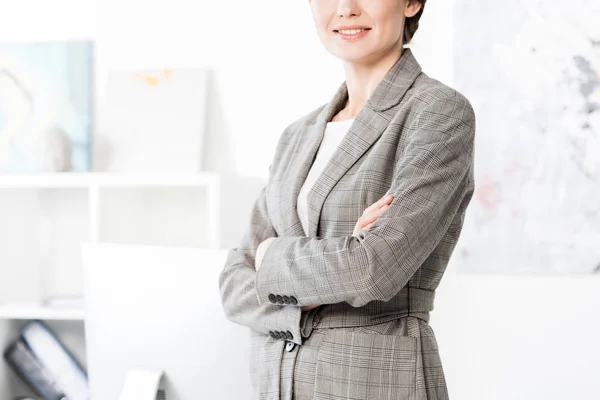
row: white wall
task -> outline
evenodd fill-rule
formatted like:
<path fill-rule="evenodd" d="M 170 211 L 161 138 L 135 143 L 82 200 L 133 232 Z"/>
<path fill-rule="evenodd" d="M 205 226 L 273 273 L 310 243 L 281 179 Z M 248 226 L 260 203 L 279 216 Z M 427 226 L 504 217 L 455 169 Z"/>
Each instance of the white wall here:
<path fill-rule="evenodd" d="M 49 2 L 38 0 L 21 0 L 17 2 L 0 0 L 0 41 L 68 39 L 96 39 L 97 79 L 102 83 L 106 68 L 181 67 L 204 67 L 213 71 L 210 93 L 208 126 L 209 134 L 204 168 L 208 170 L 229 171 L 265 177 L 276 139 L 289 123 L 327 101 L 344 78 L 340 62 L 325 51 L 318 39 L 314 29 L 308 1 L 286 2 L 271 0 L 256 2 L 233 0 L 223 2 L 179 0 L 166 1 L 128 0 L 60 0 Z M 451 80 L 450 50 L 448 6 L 442 3 L 429 5 L 421 31 L 415 41 L 416 51 L 429 73 L 445 81 Z M 102 154 L 94 154 L 97 169 L 102 168 Z M 101 151 L 102 138 L 96 137 L 97 142 Z"/>
<path fill-rule="evenodd" d="M 214 71 L 209 124 L 211 149 L 219 151 L 208 151 L 205 169 L 242 171 L 246 174 L 266 177 L 269 160 L 262 155 L 273 151 L 276 138 L 291 121 L 326 101 L 342 79 L 342 72 L 335 61 L 321 49 L 313 29 L 308 2 L 284 2 L 272 0 L 259 2 L 235 1 L 218 2 L 177 0 L 158 2 L 135 0 L 123 1 L 61 0 L 50 2 L 31 0 L 12 2 L 3 0 L 0 7 L 0 40 L 81 39 L 93 38 L 97 40 L 97 56 L 101 75 L 107 67 L 205 67 Z M 265 145 L 256 148 L 258 139 Z"/>
<path fill-rule="evenodd" d="M 327 101 L 344 78 L 341 65 L 322 48 L 314 31 L 307 1 L 262 0 L 196 1 L 173 0 L 169 2 L 65 0 L 46 1 L 38 0 L 0 1 L 0 40 L 95 38 L 98 42 L 98 62 L 107 67 L 201 66 L 212 69 L 205 169 L 265 177 L 277 137 L 290 122 Z M 600 303 L 600 283 L 599 279 L 488 277 L 468 277 L 457 274 L 455 265 L 451 264 L 439 290 L 431 324 L 437 333 L 452 398 L 464 400 L 522 399 L 527 400 L 590 399 L 599 397 L 600 384 L 595 363 L 600 362 L 600 323 L 597 316 Z M 430 75 L 450 84 L 452 76 L 452 2 L 428 2 L 424 19 L 414 44 L 416 55 Z M 0 266 L 0 274 L 5 275 L 8 266 Z M 6 294 L 0 293 L 0 301 L 7 300 Z M 101 154 L 96 154 L 96 161 L 101 163 Z"/>
<path fill-rule="evenodd" d="M 600 322 L 598 311 L 600 307 L 600 276 L 540 277 L 528 276 L 516 277 L 483 276 L 458 274 L 455 265 L 446 273 L 436 296 L 436 305 L 432 315 L 431 325 L 436 333 L 450 389 L 450 398 L 465 400 L 532 400 L 597 399 L 600 394 L 600 380 L 598 376 L 598 366 L 600 362 Z"/>

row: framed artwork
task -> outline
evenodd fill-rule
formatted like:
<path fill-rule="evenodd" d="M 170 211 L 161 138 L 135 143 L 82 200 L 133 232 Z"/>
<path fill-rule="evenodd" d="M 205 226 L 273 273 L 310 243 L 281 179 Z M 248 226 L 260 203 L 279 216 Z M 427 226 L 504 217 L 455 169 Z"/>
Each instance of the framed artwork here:
<path fill-rule="evenodd" d="M 0 172 L 88 172 L 91 168 L 92 102 L 93 88 L 93 41 L 74 41 L 70 42 L 9 43 L 0 43 Z"/>
<path fill-rule="evenodd" d="M 105 154 L 105 170 L 111 172 L 126 173 L 180 173 L 193 174 L 201 171 L 206 119 L 207 83 L 208 70 L 198 68 L 181 68 L 141 69 L 109 69 L 106 73 L 106 85 L 103 89 L 102 109 L 99 134 L 104 142 Z"/>
<path fill-rule="evenodd" d="M 476 190 L 466 217 L 461 239 L 456 250 L 458 269 L 465 272 L 507 274 L 581 274 L 600 273 L 600 23 L 600 3 L 596 0 L 577 0 L 566 7 L 557 0 L 486 2 L 475 0 L 456 0 L 454 12 L 454 86 L 470 99 L 475 109 L 477 120 L 475 157 Z"/>

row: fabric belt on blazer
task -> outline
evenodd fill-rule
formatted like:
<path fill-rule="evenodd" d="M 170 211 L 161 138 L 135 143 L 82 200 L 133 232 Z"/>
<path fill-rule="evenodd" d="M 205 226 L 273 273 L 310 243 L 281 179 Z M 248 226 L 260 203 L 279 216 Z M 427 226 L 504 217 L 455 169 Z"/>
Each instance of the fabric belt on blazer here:
<path fill-rule="evenodd" d="M 324 305 L 302 313 L 300 324 L 302 337 L 309 337 L 314 329 L 364 326 L 373 325 L 408 316 L 413 316 L 429 322 L 430 314 L 434 307 L 435 291 L 431 290 L 405 287 L 393 298 L 389 302 L 374 301 L 358 308 L 353 307 L 346 303 L 341 303 L 329 305 Z"/>

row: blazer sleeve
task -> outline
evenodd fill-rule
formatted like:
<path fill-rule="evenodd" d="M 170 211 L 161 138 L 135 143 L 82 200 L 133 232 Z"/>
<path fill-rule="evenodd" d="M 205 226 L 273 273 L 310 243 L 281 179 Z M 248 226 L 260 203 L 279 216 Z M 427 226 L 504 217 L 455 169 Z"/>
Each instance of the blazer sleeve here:
<path fill-rule="evenodd" d="M 368 231 L 363 229 L 358 236 L 326 237 L 281 237 L 274 240 L 267 249 L 256 277 L 256 286 L 261 304 L 269 303 L 268 294 L 295 296 L 298 305 L 347 303 L 357 308 L 374 300 L 389 301 L 401 290 L 440 242 L 456 215 L 464 198 L 471 200 L 474 184 L 472 179 L 475 126 L 475 116 L 470 102 L 456 91 L 453 95 L 426 99 L 430 103 L 420 110 L 407 128 L 407 142 L 394 170 L 395 174 L 389 191 L 394 197 L 388 208 L 372 225 Z"/>
<path fill-rule="evenodd" d="M 255 259 L 256 251 L 261 242 L 270 237 L 276 237 L 277 233 L 271 224 L 268 216 L 265 198 L 266 185 L 260 192 L 253 205 L 248 226 L 238 247 L 231 249 L 227 255 L 225 265 L 219 276 L 219 287 L 223 309 L 227 318 L 231 321 L 248 327 L 258 332 L 266 334 L 270 331 L 289 331 L 293 336 L 293 341 L 301 345 L 300 326 L 301 308 L 296 306 L 283 306 L 259 303 L 255 284 L 256 280 Z"/>

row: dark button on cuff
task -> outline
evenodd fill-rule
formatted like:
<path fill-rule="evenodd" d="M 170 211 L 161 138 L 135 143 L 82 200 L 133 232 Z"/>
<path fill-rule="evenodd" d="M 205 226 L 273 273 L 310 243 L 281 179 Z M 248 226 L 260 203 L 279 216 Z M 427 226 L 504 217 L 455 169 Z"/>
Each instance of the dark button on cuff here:
<path fill-rule="evenodd" d="M 275 335 L 273 331 L 269 331 L 269 336 L 273 338 L 275 338 Z"/>
<path fill-rule="evenodd" d="M 273 337 L 277 339 L 280 339 L 281 337 L 281 335 L 279 331 L 274 331 L 274 335 Z"/>
<path fill-rule="evenodd" d="M 283 300 L 284 304 L 290 304 L 290 300 L 289 296 L 283 296 Z"/>
<path fill-rule="evenodd" d="M 296 305 L 298 303 L 297 299 L 293 296 L 290 296 L 290 300 L 291 304 Z"/>
<path fill-rule="evenodd" d="M 269 294 L 268 298 L 270 302 L 274 304 L 277 300 L 276 301 L 276 296 L 273 294 Z"/>
<path fill-rule="evenodd" d="M 276 301 L 279 303 L 283 304 L 283 297 L 280 295 L 276 295 Z"/>
<path fill-rule="evenodd" d="M 293 336 L 291 332 L 290 331 L 286 331 L 288 332 L 285 332 L 285 336 L 286 338 L 291 340 L 292 338 L 293 340 Z"/>

